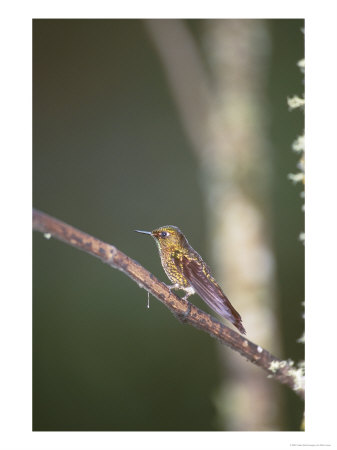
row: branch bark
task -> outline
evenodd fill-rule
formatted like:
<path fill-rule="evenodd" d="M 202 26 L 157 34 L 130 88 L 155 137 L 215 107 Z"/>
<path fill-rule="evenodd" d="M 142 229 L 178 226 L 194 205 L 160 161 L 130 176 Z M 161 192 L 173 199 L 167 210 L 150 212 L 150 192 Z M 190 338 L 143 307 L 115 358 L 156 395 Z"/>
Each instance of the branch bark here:
<path fill-rule="evenodd" d="M 186 300 L 181 299 L 169 290 L 168 287 L 138 263 L 112 245 L 106 243 L 63 222 L 38 210 L 33 209 L 33 230 L 41 232 L 48 238 L 53 237 L 65 243 L 94 256 L 110 266 L 121 271 L 138 284 L 138 286 L 145 289 L 165 305 L 178 319 L 203 331 L 237 352 L 250 362 L 258 366 L 269 374 L 269 376 L 293 389 L 300 397 L 304 399 L 304 388 L 297 372 L 292 365 L 285 361 L 281 361 L 266 350 L 247 339 L 218 321 Z"/>

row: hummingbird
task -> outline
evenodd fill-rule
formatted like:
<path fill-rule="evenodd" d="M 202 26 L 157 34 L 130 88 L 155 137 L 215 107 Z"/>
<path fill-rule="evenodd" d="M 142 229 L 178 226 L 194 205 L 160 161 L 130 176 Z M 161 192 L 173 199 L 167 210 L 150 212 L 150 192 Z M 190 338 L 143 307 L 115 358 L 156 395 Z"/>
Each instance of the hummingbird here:
<path fill-rule="evenodd" d="M 197 293 L 210 308 L 217 313 L 231 322 L 242 334 L 247 334 L 242 324 L 242 320 L 240 315 L 235 309 L 223 292 L 221 288 L 212 275 L 209 268 L 200 255 L 193 249 L 180 229 L 176 226 L 166 225 L 151 231 L 134 230 L 134 231 L 152 236 L 156 242 L 161 260 L 162 266 L 170 281 L 174 283 L 172 286 L 168 286 L 170 290 L 175 289 L 185 290 L 186 295 L 182 298 L 186 300 L 191 295 Z"/>

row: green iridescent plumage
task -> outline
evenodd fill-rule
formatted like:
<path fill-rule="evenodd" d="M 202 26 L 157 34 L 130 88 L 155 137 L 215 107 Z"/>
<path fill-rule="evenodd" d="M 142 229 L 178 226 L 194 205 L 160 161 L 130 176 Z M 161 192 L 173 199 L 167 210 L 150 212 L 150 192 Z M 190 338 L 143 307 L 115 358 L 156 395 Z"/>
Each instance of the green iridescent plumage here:
<path fill-rule="evenodd" d="M 186 292 L 185 299 L 196 292 L 213 310 L 233 323 L 241 333 L 245 334 L 246 332 L 242 324 L 242 320 L 240 314 L 236 311 L 227 298 L 220 287 L 211 274 L 209 268 L 198 253 L 191 247 L 183 233 L 176 226 L 164 226 L 154 230 L 151 232 L 136 230 L 138 232 L 150 235 L 154 238 L 158 248 L 163 267 L 169 279 L 174 283 L 171 289 L 181 289 Z"/>

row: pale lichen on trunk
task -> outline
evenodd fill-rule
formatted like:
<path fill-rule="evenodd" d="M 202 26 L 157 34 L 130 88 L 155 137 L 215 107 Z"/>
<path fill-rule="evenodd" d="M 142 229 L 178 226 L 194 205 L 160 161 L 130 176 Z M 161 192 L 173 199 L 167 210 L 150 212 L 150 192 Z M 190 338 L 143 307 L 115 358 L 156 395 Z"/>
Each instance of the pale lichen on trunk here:
<path fill-rule="evenodd" d="M 303 190 L 301 193 L 303 200 L 302 210 L 304 211 L 304 203 L 305 195 L 304 191 L 305 179 L 305 135 L 303 130 L 303 133 L 297 137 L 293 143 L 292 148 L 299 156 L 299 160 L 297 166 L 298 171 L 294 174 L 289 174 L 289 178 L 295 183 L 299 182 L 303 184 Z M 300 109 L 304 110 L 305 102 L 304 93 L 302 97 L 294 96 L 288 99 L 288 105 L 290 110 L 296 109 L 300 108 Z M 297 368 L 295 373 L 301 381 L 302 385 L 301 387 L 304 389 L 305 367 L 305 361 L 300 361 Z M 305 72 L 305 60 L 303 59 L 298 62 L 298 66 L 304 75 Z M 297 342 L 304 344 L 305 342 L 305 332 L 298 338 Z M 305 234 L 303 230 L 299 236 L 300 241 L 304 244 L 305 242 Z M 305 431 L 305 416 L 303 413 L 303 417 L 301 425 L 301 429 Z M 303 320 L 304 318 L 304 312 L 303 314 Z M 302 304 L 304 305 L 304 301 Z"/>

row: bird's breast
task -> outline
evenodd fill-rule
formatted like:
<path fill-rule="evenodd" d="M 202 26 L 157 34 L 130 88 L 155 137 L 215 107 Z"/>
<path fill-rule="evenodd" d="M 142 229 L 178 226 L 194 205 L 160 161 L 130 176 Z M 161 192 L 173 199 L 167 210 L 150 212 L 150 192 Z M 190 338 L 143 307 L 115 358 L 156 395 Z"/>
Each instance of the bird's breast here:
<path fill-rule="evenodd" d="M 189 286 L 187 279 L 183 275 L 182 263 L 182 259 L 179 258 L 179 252 L 173 249 L 173 251 L 161 254 L 161 259 L 164 270 L 168 277 L 174 284 L 178 284 L 180 287 L 185 288 Z"/>

